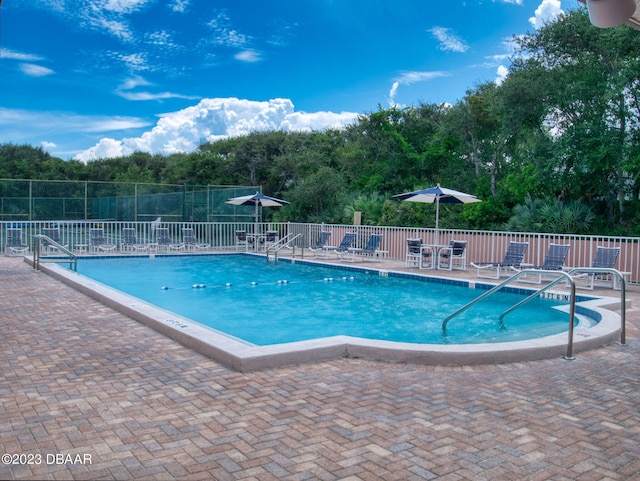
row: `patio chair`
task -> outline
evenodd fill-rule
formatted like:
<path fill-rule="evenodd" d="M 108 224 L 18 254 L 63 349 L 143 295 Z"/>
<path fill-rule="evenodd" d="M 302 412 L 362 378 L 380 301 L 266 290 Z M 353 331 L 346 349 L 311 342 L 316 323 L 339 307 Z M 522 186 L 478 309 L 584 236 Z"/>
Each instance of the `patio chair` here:
<path fill-rule="evenodd" d="M 173 241 L 170 236 L 168 228 L 160 228 L 159 226 L 156 230 L 156 238 L 158 246 L 158 249 L 171 250 L 183 250 L 186 245 L 183 243 L 178 243 Z"/>
<path fill-rule="evenodd" d="M 423 246 L 422 239 L 418 238 L 407 238 L 407 249 L 405 263 L 405 267 L 411 267 L 415 264 L 420 269 L 432 269 L 434 266 L 433 249 L 427 246 Z M 428 268 L 425 264 L 425 260 L 428 261 Z"/>
<path fill-rule="evenodd" d="M 530 267 L 530 269 L 534 269 L 542 271 L 538 274 L 533 274 L 531 279 L 529 279 L 529 274 L 520 278 L 520 282 L 529 282 L 539 284 L 541 284 L 546 271 L 563 271 L 564 263 L 570 249 L 570 245 L 558 244 L 551 243 L 549 247 L 542 265 L 538 266 Z"/>
<path fill-rule="evenodd" d="M 55 243 L 68 250 L 68 245 L 62 243 L 59 228 L 42 228 L 42 234 Z M 46 239 L 41 238 L 40 243 L 41 253 L 46 254 L 59 251 L 58 247 L 50 242 Z"/>
<path fill-rule="evenodd" d="M 524 256 L 529 244 L 528 242 L 517 242 L 511 241 L 502 261 L 482 262 L 471 263 L 472 266 L 477 268 L 477 277 L 498 279 L 503 275 L 513 274 L 521 269 Z M 482 275 L 486 271 L 491 271 L 495 269 L 495 275 Z"/>
<path fill-rule="evenodd" d="M 108 252 L 112 251 L 116 249 L 117 245 L 107 241 L 104 234 L 104 230 L 101 228 L 91 228 L 90 231 L 90 249 L 96 252 L 102 251 L 103 252 Z"/>
<path fill-rule="evenodd" d="M 240 250 L 241 246 L 245 251 L 248 250 L 248 240 L 246 230 L 236 230 L 235 237 L 235 241 L 236 251 Z"/>
<path fill-rule="evenodd" d="M 329 231 L 321 231 L 317 241 L 314 245 L 308 247 L 313 252 L 316 257 L 328 257 L 328 252 L 327 243 L 332 233 Z"/>
<path fill-rule="evenodd" d="M 363 248 L 353 248 L 349 249 L 354 255 L 353 260 L 355 260 L 355 256 L 361 257 L 363 261 L 368 260 L 375 262 L 380 260 L 380 256 L 385 254 L 386 252 L 379 249 L 383 236 L 382 234 L 371 234 L 367 242 Z"/>
<path fill-rule="evenodd" d="M 439 254 L 439 269 L 451 270 L 456 269 L 466 270 L 466 247 L 467 241 L 461 240 L 451 240 L 449 246 L 440 249 Z"/>
<path fill-rule="evenodd" d="M 150 244 L 146 243 L 139 242 L 137 238 L 136 228 L 122 228 L 121 252 L 132 251 L 145 251 L 150 249 Z"/>
<path fill-rule="evenodd" d="M 183 242 L 186 248 L 192 250 L 204 250 L 209 248 L 211 244 L 200 242 L 195 237 L 194 228 L 182 228 L 182 236 Z"/>
<path fill-rule="evenodd" d="M 6 228 L 6 234 L 5 255 L 18 255 L 26 253 L 29 249 L 28 245 L 23 244 L 22 239 L 22 228 Z"/>
<path fill-rule="evenodd" d="M 585 279 L 585 286 L 575 285 L 578 288 L 594 290 L 596 280 L 605 283 L 605 287 L 610 287 L 614 289 L 618 288 L 618 277 L 607 272 L 590 272 L 588 273 L 578 273 L 572 276 L 573 280 L 581 279 Z M 597 246 L 595 255 L 593 259 L 590 267 L 595 268 L 606 268 L 613 269 L 615 265 L 620 252 L 620 247 L 609 248 Z M 626 276 L 629 273 L 621 273 Z"/>
<path fill-rule="evenodd" d="M 264 242 L 265 240 L 265 249 L 268 250 L 277 244 L 279 239 L 278 231 L 274 230 L 268 230 L 265 235 Z"/>
<path fill-rule="evenodd" d="M 334 248 L 333 251 L 336 254 L 337 258 L 341 259 L 345 256 L 350 256 L 351 254 L 349 251 L 356 239 L 356 232 L 346 232 L 339 246 Z"/>

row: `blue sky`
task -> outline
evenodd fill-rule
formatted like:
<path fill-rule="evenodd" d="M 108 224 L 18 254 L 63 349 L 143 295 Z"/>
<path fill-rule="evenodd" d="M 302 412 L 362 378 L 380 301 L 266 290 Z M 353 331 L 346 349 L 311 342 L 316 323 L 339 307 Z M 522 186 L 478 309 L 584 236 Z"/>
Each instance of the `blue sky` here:
<path fill-rule="evenodd" d="M 457 101 L 478 83 L 500 80 L 508 71 L 511 36 L 531 32 L 562 11 L 580 8 L 577 0 L 227 0 L 3 0 L 0 9 L 0 142 L 40 146 L 57 157 L 87 161 L 97 158 L 130 154 L 137 150 L 159 153 L 190 152 L 203 140 L 213 140 L 256 130 L 319 130 L 351 123 L 357 115 L 388 107 Z"/>

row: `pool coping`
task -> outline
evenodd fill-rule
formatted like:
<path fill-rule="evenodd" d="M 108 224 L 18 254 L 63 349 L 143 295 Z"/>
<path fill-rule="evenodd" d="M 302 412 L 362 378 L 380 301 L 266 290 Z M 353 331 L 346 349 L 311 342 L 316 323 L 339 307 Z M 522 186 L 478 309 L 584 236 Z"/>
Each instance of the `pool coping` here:
<path fill-rule="evenodd" d="M 238 371 L 244 372 L 340 358 L 362 358 L 370 360 L 401 363 L 457 366 L 464 365 L 491 364 L 530 361 L 564 356 L 567 352 L 568 332 L 525 341 L 473 344 L 420 344 L 375 340 L 346 336 L 336 336 L 311 340 L 264 346 L 253 345 L 158 307 L 57 265 L 42 263 L 40 270 L 96 300 L 202 354 Z M 574 331 L 572 354 L 610 344 L 619 338 L 621 329 L 621 316 L 603 307 L 621 302 L 617 298 L 579 296 L 575 313 L 589 313 L 601 319 L 595 326 Z M 333 265 L 329 266 L 340 269 L 374 272 L 378 274 L 485 289 L 491 288 L 494 284 L 441 277 L 434 277 L 391 270 L 354 266 Z M 306 263 L 323 266 L 328 264 L 311 260 L 286 259 L 294 263 Z M 550 291 L 550 295 L 566 297 L 566 293 Z M 520 291 L 533 292 L 538 289 L 512 288 Z M 25 262 L 33 264 L 29 258 L 25 257 Z M 212 255 L 238 255 L 225 253 Z"/>

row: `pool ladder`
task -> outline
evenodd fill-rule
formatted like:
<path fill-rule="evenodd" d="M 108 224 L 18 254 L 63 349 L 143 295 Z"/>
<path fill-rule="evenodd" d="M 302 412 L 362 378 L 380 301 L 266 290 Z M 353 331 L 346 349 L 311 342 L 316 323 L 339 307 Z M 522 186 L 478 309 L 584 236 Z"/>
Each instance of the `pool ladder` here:
<path fill-rule="evenodd" d="M 570 307 L 567 352 L 564 358 L 568 360 L 573 360 L 573 340 L 574 328 L 576 287 L 572 275 L 579 274 L 597 274 L 604 273 L 615 275 L 620 281 L 620 289 L 621 345 L 626 345 L 626 282 L 622 273 L 615 269 L 607 268 L 589 268 L 585 267 L 572 269 L 567 272 L 563 271 L 544 271 L 533 269 L 527 269 L 520 271 L 513 276 L 484 293 L 445 318 L 442 324 L 442 329 L 445 336 L 448 322 L 480 301 L 494 294 L 511 283 L 528 274 L 538 275 L 542 272 L 546 275 L 554 275 L 559 277 L 548 284 L 506 310 L 498 317 L 502 327 L 504 316 L 527 303 L 561 282 L 566 281 L 570 289 Z"/>
<path fill-rule="evenodd" d="M 69 263 L 70 267 L 73 271 L 77 271 L 77 255 L 66 247 L 60 244 L 44 234 L 35 234 L 36 242 L 34 243 L 33 260 L 33 269 L 37 271 L 39 268 L 41 262 L 48 262 Z M 57 249 L 60 253 L 65 255 L 66 257 L 59 256 L 42 258 L 41 247 L 43 240 L 49 245 Z"/>
<path fill-rule="evenodd" d="M 277 263 L 277 256 L 279 251 L 284 248 L 292 248 L 295 255 L 295 246 L 290 246 L 290 243 L 297 238 L 302 236 L 302 234 L 296 234 L 290 233 L 266 249 L 266 253 L 267 263 L 271 260 Z"/>

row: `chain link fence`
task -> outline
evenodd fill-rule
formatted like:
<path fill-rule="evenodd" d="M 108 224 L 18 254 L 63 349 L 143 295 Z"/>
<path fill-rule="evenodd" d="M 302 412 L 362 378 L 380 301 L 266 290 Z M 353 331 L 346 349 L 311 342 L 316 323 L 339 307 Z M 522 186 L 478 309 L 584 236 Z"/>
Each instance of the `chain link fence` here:
<path fill-rule="evenodd" d="M 236 222 L 248 220 L 255 221 L 253 207 L 226 204 L 228 198 L 253 194 L 262 188 L 251 186 L 231 186 L 96 182 L 90 181 L 56 181 L 0 179 L 0 222 L 11 222 L 94 220 L 117 221 L 151 221 L 160 217 L 167 222 Z"/>

